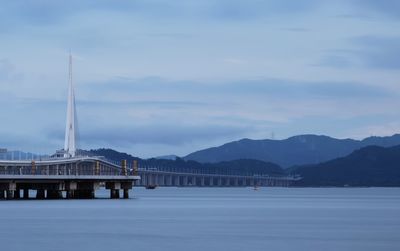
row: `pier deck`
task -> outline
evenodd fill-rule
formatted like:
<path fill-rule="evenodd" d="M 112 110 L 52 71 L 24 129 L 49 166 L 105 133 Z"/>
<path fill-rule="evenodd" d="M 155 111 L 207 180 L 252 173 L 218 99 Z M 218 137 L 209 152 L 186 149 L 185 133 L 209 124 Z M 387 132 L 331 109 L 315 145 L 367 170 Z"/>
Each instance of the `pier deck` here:
<path fill-rule="evenodd" d="M 138 176 L 136 171 L 128 169 L 124 161 L 119 166 L 100 157 L 77 157 L 73 158 L 59 158 L 46 160 L 32 161 L 8 161 L 0 160 L 0 199 L 18 199 L 20 198 L 29 199 L 29 190 L 36 190 L 36 199 L 59 199 L 63 198 L 76 199 L 90 199 L 95 197 L 95 190 L 104 185 L 106 189 L 110 189 L 110 198 L 129 198 L 129 190 L 133 188 L 134 182 L 140 180 L 140 176 Z M 120 197 L 120 190 L 124 192 Z M 21 190 L 23 194 L 21 197 Z"/>

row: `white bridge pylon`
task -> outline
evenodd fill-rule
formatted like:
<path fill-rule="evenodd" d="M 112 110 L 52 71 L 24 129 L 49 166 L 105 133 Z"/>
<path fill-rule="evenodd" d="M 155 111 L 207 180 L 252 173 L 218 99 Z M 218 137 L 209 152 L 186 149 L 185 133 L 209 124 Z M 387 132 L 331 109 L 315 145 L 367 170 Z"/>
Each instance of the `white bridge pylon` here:
<path fill-rule="evenodd" d="M 72 71 L 72 56 L 70 52 L 69 59 L 69 81 L 67 106 L 66 125 L 65 137 L 64 150 L 64 157 L 68 158 L 73 157 L 75 157 L 76 153 L 76 137 L 75 133 L 76 123 L 76 114 L 75 99 L 75 95 L 73 86 Z"/>

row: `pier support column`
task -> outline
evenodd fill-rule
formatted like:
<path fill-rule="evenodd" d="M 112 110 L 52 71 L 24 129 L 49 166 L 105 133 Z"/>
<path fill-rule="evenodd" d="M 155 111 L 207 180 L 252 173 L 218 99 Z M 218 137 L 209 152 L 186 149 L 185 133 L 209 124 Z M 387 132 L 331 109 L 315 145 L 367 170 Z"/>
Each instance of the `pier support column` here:
<path fill-rule="evenodd" d="M 119 199 L 120 195 L 119 197 L 120 193 L 119 195 L 119 189 L 110 189 L 110 198 L 113 199 Z"/>
<path fill-rule="evenodd" d="M 123 198 L 125 199 L 129 199 L 129 189 L 123 189 Z"/>
<path fill-rule="evenodd" d="M 222 178 L 220 177 L 218 177 L 218 183 L 217 181 L 218 187 L 220 187 L 222 186 Z"/>
<path fill-rule="evenodd" d="M 177 187 L 181 186 L 180 185 L 180 180 L 179 176 L 174 176 L 173 180 L 174 178 L 174 183 L 173 181 L 174 184 L 173 185 Z"/>
<path fill-rule="evenodd" d="M 132 189 L 133 185 L 133 183 L 131 182 L 106 182 L 106 189 L 109 189 L 110 191 L 110 198 L 112 199 L 116 199 L 120 198 L 120 189 L 123 189 L 124 193 L 124 199 L 126 194 L 129 198 L 129 193 L 125 194 L 126 193 L 125 190 L 127 190 Z"/>
<path fill-rule="evenodd" d="M 45 199 L 45 190 L 43 189 L 38 189 L 36 193 L 36 199 Z"/>
<path fill-rule="evenodd" d="M 94 189 L 79 189 L 74 191 L 74 198 L 79 199 L 94 199 L 95 197 L 95 193 Z"/>
<path fill-rule="evenodd" d="M 71 199 L 75 198 L 74 194 L 75 190 L 67 190 L 66 193 L 66 197 L 67 199 Z"/>
<path fill-rule="evenodd" d="M 47 199 L 60 199 L 64 198 L 62 196 L 62 191 L 54 190 L 47 190 Z"/>
<path fill-rule="evenodd" d="M 76 199 L 94 199 L 95 197 L 95 190 L 98 189 L 99 185 L 99 182 L 92 182 L 89 181 L 85 182 L 77 182 L 77 187 L 74 193 Z M 70 189 L 72 188 L 70 187 L 69 187 Z"/>
<path fill-rule="evenodd" d="M 123 189 L 123 198 L 125 199 L 129 199 L 129 190 L 133 188 L 133 182 L 121 182 L 121 189 Z"/>
<path fill-rule="evenodd" d="M 77 182 L 67 182 L 65 185 L 66 194 L 66 198 L 69 199 L 74 199 L 75 197 L 75 192 L 77 188 Z"/>
<path fill-rule="evenodd" d="M 16 189 L 15 191 L 14 189 L 14 199 L 20 199 L 20 189 Z"/>
<path fill-rule="evenodd" d="M 10 200 L 14 199 L 14 191 L 10 190 L 7 190 L 6 193 L 6 199 L 9 200 Z"/>
<path fill-rule="evenodd" d="M 24 190 L 23 188 L 23 199 L 29 199 L 29 189 L 25 188 Z"/>
<path fill-rule="evenodd" d="M 5 199 L 5 191 L 4 190 L 0 190 L 0 200 L 3 199 Z"/>

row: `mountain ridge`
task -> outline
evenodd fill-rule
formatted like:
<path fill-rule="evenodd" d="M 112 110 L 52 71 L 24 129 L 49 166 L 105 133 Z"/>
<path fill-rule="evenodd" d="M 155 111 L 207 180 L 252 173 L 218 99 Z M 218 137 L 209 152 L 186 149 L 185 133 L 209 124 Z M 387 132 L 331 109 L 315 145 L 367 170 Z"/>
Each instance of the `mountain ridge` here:
<path fill-rule="evenodd" d="M 295 185 L 302 186 L 400 186 L 400 145 L 391 147 L 369 146 L 357 150 L 346 156 L 318 164 L 301 166 L 291 168 L 290 173 L 299 175 L 303 178 Z"/>
<path fill-rule="evenodd" d="M 293 136 L 282 140 L 276 140 L 266 139 L 254 140 L 245 138 L 240 140 L 226 143 L 220 146 L 208 148 L 194 152 L 183 157 L 186 160 L 192 160 L 204 163 L 213 163 L 238 159 L 255 159 L 275 163 L 285 168 L 296 165 L 316 164 L 337 158 L 345 156 L 356 150 L 369 145 L 376 145 L 384 147 L 388 147 L 396 145 L 400 145 L 400 134 L 395 134 L 391 136 L 379 137 L 376 136 L 368 137 L 362 140 L 348 139 L 338 139 L 323 135 L 306 134 Z"/>
<path fill-rule="evenodd" d="M 346 156 L 327 161 L 319 164 L 295 166 L 284 170 L 278 165 L 273 163 L 250 159 L 241 159 L 216 163 L 201 163 L 194 161 L 177 158 L 176 160 L 160 159 L 141 159 L 125 153 L 121 153 L 111 149 L 104 149 L 90 150 L 90 153 L 97 155 L 101 154 L 106 157 L 115 161 L 120 161 L 125 158 L 129 161 L 138 160 L 141 167 L 161 167 L 167 170 L 172 170 L 176 172 L 196 171 L 200 170 L 209 173 L 219 173 L 243 175 L 251 176 L 256 175 L 299 175 L 303 178 L 292 185 L 302 187 L 318 187 L 341 186 L 359 187 L 378 186 L 386 187 L 395 186 L 400 186 L 400 145 L 390 147 L 368 146 L 354 151 Z"/>

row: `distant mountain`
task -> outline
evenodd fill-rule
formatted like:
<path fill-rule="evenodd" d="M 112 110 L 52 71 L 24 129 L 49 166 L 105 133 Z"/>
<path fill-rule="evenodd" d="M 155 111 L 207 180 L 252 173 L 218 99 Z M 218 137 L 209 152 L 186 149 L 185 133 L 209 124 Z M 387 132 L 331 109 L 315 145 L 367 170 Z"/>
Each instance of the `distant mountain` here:
<path fill-rule="evenodd" d="M 136 157 L 133 156 L 129 154 L 116 151 L 117 150 L 109 149 L 102 148 L 100 149 L 93 149 L 88 151 L 84 151 L 85 153 L 86 154 L 90 156 L 101 156 L 105 157 L 110 160 L 116 161 L 127 160 L 129 164 L 130 163 L 134 160 L 141 160 L 140 158 Z"/>
<path fill-rule="evenodd" d="M 177 172 L 182 171 L 182 172 L 193 171 L 202 171 L 210 173 L 221 173 L 243 175 L 280 175 L 284 174 L 284 170 L 278 165 L 258 160 L 244 159 L 214 163 L 207 163 L 203 164 L 195 161 L 186 161 L 178 157 L 175 159 L 159 159 L 155 158 L 147 159 L 141 159 L 128 154 L 119 152 L 112 149 L 95 149 L 97 150 L 83 151 L 81 153 L 92 156 L 102 156 L 106 158 L 120 163 L 123 160 L 127 160 L 130 164 L 134 160 L 138 160 L 139 167 L 146 168 L 156 168 L 162 170 L 168 170 Z"/>
<path fill-rule="evenodd" d="M 388 147 L 396 145 L 400 145 L 400 134 L 387 137 L 370 137 L 363 140 L 343 139 L 337 139 L 326 136 L 312 135 L 301 135 L 282 140 L 258 140 L 244 139 L 228 143 L 218 147 L 209 148 L 192 153 L 183 158 L 186 160 L 192 160 L 204 163 L 213 163 L 238 159 L 255 159 L 275 163 L 285 168 L 296 165 L 312 164 L 316 164 L 347 155 L 356 150 L 366 146 L 373 145 Z"/>
<path fill-rule="evenodd" d="M 295 173 L 300 175 L 304 178 L 296 184 L 300 186 L 400 186 L 400 146 L 387 148 L 376 146 L 369 146 L 355 151 L 350 155 L 323 163 L 315 165 L 302 166 L 292 168 L 291 173 Z"/>
<path fill-rule="evenodd" d="M 175 160 L 163 159 L 141 159 L 128 154 L 115 151 L 111 149 L 101 149 L 86 151 L 92 155 L 101 156 L 119 162 L 124 159 L 129 161 L 138 160 L 140 167 L 178 172 L 195 171 L 203 171 L 209 173 L 220 173 L 244 175 L 274 175 L 297 174 L 301 175 L 303 179 L 296 183 L 297 186 L 395 186 L 400 186 L 400 145 L 386 148 L 377 146 L 368 146 L 357 150 L 346 156 L 317 164 L 296 166 L 283 170 L 279 165 L 254 159 L 243 159 L 219 162 L 217 163 L 201 163 L 194 161 L 177 158 Z"/>

